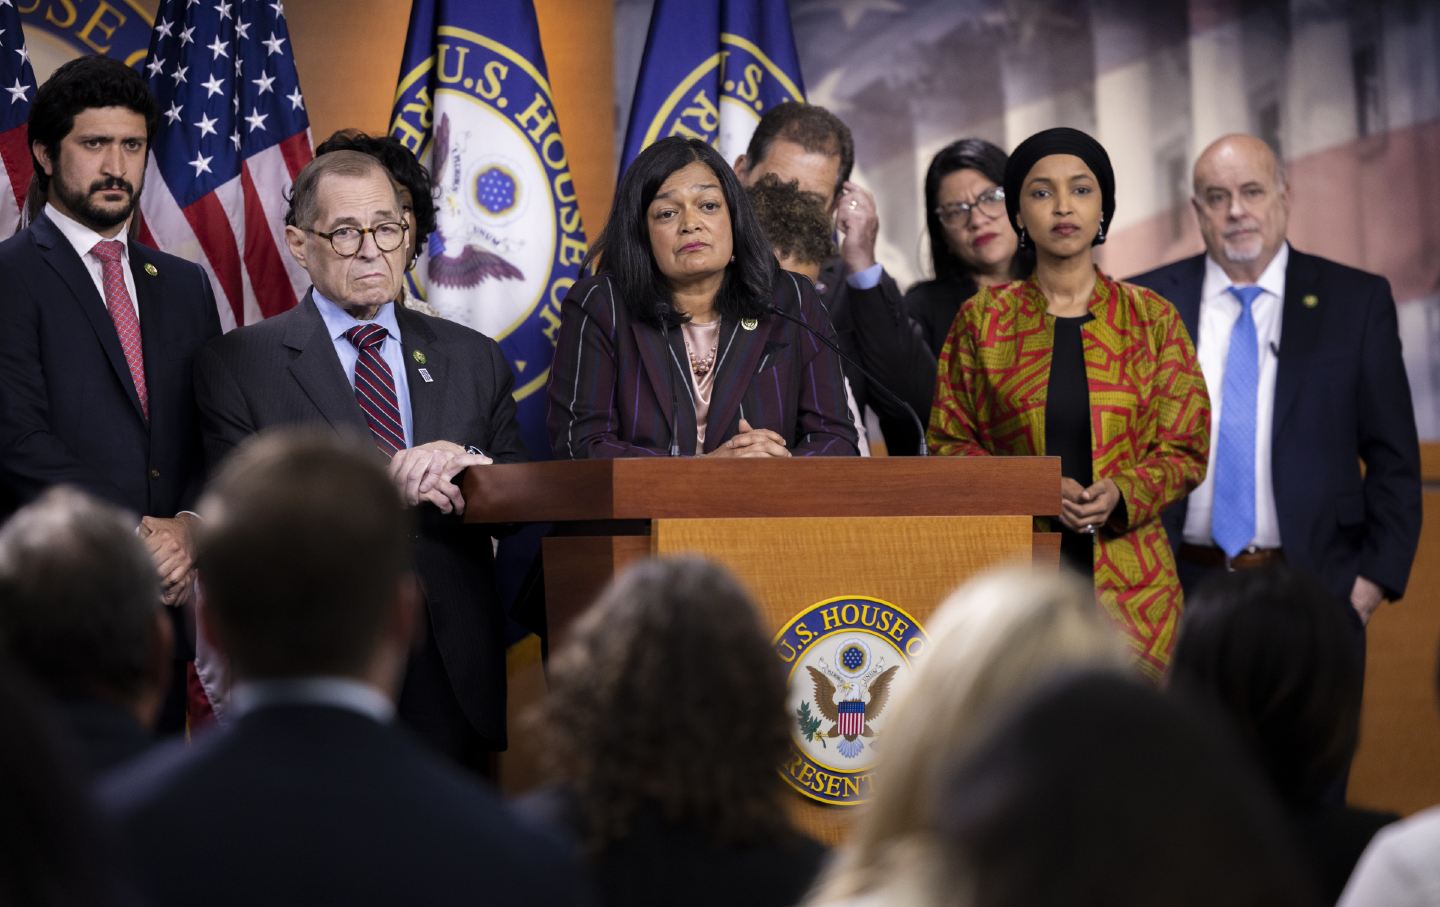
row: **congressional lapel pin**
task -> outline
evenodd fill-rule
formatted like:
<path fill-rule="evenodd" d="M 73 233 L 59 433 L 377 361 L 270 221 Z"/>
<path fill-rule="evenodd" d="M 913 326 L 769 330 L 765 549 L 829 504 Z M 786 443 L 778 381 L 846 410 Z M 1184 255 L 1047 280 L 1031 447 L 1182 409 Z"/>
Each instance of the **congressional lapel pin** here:
<path fill-rule="evenodd" d="M 758 326 L 758 319 L 752 318 L 743 318 L 740 323 L 742 328 L 747 331 L 754 331 Z"/>
<path fill-rule="evenodd" d="M 1317 296 L 1313 294 L 1307 294 L 1302 299 L 1302 303 L 1306 308 L 1313 309 L 1319 306 L 1319 300 Z"/>
<path fill-rule="evenodd" d="M 433 383 L 433 379 L 427 369 L 422 367 L 418 369 L 418 373 L 425 383 Z"/>
<path fill-rule="evenodd" d="M 152 277 L 158 276 L 158 270 L 154 264 L 147 262 L 144 266 L 144 270 L 146 274 Z"/>
<path fill-rule="evenodd" d="M 412 352 L 412 357 L 415 362 L 420 365 L 425 365 L 427 362 L 427 358 L 423 352 L 417 349 Z"/>

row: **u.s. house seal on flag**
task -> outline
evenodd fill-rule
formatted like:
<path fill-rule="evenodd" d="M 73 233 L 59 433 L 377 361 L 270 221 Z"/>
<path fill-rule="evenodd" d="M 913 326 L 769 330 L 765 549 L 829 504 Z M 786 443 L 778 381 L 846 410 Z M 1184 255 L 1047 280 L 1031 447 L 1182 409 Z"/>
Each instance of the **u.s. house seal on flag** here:
<path fill-rule="evenodd" d="M 546 78 L 525 56 L 491 38 L 462 28 L 440 27 L 434 53 L 403 76 L 398 88 L 392 132 L 408 144 L 431 171 L 436 189 L 437 227 L 418 267 L 410 273 L 411 287 L 448 319 L 465 324 L 499 341 L 516 373 L 516 400 L 522 400 L 544 385 L 560 319 L 560 305 L 587 250 L 576 195 Z"/>
<path fill-rule="evenodd" d="M 841 806 L 857 805 L 870 797 L 872 772 L 878 754 L 883 751 L 887 707 L 909 682 L 914 659 L 922 657 L 929 640 L 915 618 L 886 601 L 863 596 L 843 596 L 819 602 L 794 617 L 774 638 L 775 650 L 789 671 L 788 707 L 792 718 L 792 752 L 781 770 L 782 778 L 799 793 L 821 802 Z"/>

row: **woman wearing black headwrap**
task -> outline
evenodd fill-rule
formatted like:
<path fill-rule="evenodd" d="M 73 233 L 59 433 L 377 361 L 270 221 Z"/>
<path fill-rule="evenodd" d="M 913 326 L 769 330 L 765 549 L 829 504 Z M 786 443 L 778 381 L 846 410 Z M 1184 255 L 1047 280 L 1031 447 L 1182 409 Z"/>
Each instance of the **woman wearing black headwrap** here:
<path fill-rule="evenodd" d="M 1151 291 L 1115 281 L 1094 267 L 1091 248 L 1103 242 L 1115 211 L 1115 181 L 1107 153 L 1093 138 L 1076 130 L 1057 127 L 1032 136 L 1011 153 L 1004 179 L 1007 213 L 1022 245 L 1034 247 L 1035 269 L 1025 280 L 981 290 L 961 306 L 942 352 L 928 438 L 932 453 L 945 455 L 1059 455 L 1063 483 L 1057 509 L 1062 536 L 1062 561 L 1094 579 L 1098 600 L 1125 635 L 1143 673 L 1158 679 L 1167 667 L 1183 601 L 1171 551 L 1160 517 L 1161 510 L 1193 489 L 1204 476 L 1208 452 L 1209 401 L 1193 345 L 1172 305 Z"/>

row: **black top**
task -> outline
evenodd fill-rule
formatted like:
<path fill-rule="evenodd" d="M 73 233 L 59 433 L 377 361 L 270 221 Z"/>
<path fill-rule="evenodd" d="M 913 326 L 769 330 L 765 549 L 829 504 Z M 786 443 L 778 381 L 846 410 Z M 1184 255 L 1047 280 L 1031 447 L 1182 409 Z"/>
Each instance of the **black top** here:
<path fill-rule="evenodd" d="M 1075 480 L 1084 488 L 1093 483 L 1090 399 L 1083 352 L 1082 325 L 1094 317 L 1088 313 L 1077 317 L 1054 317 L 1054 339 L 1045 420 L 1045 448 L 1047 455 L 1061 457 L 1062 476 Z M 1061 526 L 1061 561 L 1087 577 L 1093 577 L 1093 536 L 1074 532 Z"/>
<path fill-rule="evenodd" d="M 694 823 L 666 820 L 657 806 L 642 808 L 632 820 L 630 833 L 590 858 L 590 871 L 601 907 L 659 907 L 682 903 L 696 907 L 789 907 L 800 902 L 818 874 L 827 852 L 821 844 L 795 831 L 786 830 L 770 841 L 723 845 Z M 579 848 L 582 820 L 579 800 L 570 788 L 552 787 L 525 796 L 514 806 L 521 817 Z"/>
<path fill-rule="evenodd" d="M 962 303 L 978 291 L 977 285 L 968 278 L 949 278 L 925 281 L 912 286 L 904 295 L 904 305 L 910 317 L 919 327 L 925 341 L 938 359 L 955 318 Z"/>

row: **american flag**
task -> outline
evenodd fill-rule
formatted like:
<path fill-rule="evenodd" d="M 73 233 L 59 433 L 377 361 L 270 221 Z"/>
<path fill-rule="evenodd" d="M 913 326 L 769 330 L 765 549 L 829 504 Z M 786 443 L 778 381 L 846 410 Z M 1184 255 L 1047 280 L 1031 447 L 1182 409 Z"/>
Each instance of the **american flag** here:
<path fill-rule="evenodd" d="M 162 115 L 152 146 L 142 201 L 142 240 L 160 249 L 199 262 L 210 274 L 224 328 L 251 323 L 293 307 L 310 283 L 305 273 L 292 261 L 285 247 L 283 221 L 288 191 L 296 174 L 313 156 L 308 119 L 298 81 L 281 0 L 163 0 L 157 13 L 149 55 L 143 68 Z"/>
<path fill-rule="evenodd" d="M 842 736 L 855 737 L 860 735 L 864 728 L 865 704 L 864 700 L 845 700 L 838 703 L 838 713 L 839 717 L 837 730 Z"/>
<path fill-rule="evenodd" d="M 0 239 L 11 236 L 21 225 L 24 202 L 32 174 L 32 161 L 27 139 L 27 123 L 36 88 L 36 82 L 29 60 L 18 11 L 11 0 L 0 0 L 0 90 L 0 156 Z"/>

